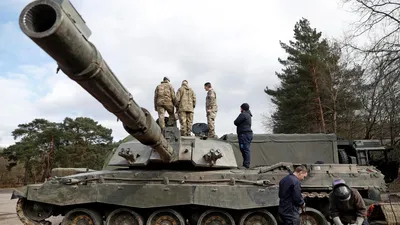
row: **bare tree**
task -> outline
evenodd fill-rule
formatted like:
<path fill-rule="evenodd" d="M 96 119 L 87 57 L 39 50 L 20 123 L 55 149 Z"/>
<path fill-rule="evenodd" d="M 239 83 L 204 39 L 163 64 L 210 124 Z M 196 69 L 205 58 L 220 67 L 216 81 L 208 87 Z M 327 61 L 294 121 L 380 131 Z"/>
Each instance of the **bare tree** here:
<path fill-rule="evenodd" d="M 273 131 L 273 125 L 274 127 L 273 121 L 270 115 L 266 113 L 265 113 L 261 115 L 263 119 L 262 122 L 262 126 L 263 124 L 264 130 L 268 133 L 272 133 Z"/>
<path fill-rule="evenodd" d="M 346 38 L 345 44 L 353 49 L 357 51 L 366 69 L 365 83 L 359 94 L 362 98 L 363 106 L 362 115 L 364 118 L 365 128 L 365 138 L 375 138 L 379 137 L 383 139 L 390 137 L 392 145 L 396 144 L 395 139 L 399 135 L 398 126 L 400 117 L 399 113 L 399 101 L 400 53 L 400 18 L 400 0 L 342 0 L 352 11 L 360 16 L 360 20 L 353 24 L 352 30 Z M 366 41 L 365 45 L 361 46 L 353 43 L 361 43 Z"/>
<path fill-rule="evenodd" d="M 399 42 L 400 20 L 398 19 L 400 14 L 400 2 L 397 0 L 342 0 L 345 4 L 349 5 L 353 12 L 360 15 L 360 20 L 353 24 L 355 28 L 349 37 L 354 38 L 365 37 L 371 39 L 371 45 L 363 48 L 354 46 L 353 47 L 366 52 L 373 53 L 388 53 L 399 52 L 400 48 Z M 368 36 L 372 33 L 372 37 Z"/>

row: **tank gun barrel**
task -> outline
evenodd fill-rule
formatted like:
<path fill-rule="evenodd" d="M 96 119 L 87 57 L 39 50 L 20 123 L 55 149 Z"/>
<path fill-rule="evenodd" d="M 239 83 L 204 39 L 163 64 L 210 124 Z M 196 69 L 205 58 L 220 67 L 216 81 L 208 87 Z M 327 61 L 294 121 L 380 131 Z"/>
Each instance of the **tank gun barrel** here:
<path fill-rule="evenodd" d="M 131 95 L 114 74 L 102 57 L 100 53 L 97 49 L 88 39 L 91 34 L 91 32 L 79 14 L 68 0 L 37 0 L 30 3 L 22 10 L 19 20 L 19 24 L 22 31 L 26 35 L 56 61 L 59 69 L 71 79 L 80 85 L 104 106 L 107 110 L 115 115 L 123 124 L 124 129 L 143 144 L 150 146 L 158 153 L 163 161 L 168 162 L 173 160 L 173 150 L 162 134 L 160 128 L 147 109 L 142 108 L 136 103 Z"/>

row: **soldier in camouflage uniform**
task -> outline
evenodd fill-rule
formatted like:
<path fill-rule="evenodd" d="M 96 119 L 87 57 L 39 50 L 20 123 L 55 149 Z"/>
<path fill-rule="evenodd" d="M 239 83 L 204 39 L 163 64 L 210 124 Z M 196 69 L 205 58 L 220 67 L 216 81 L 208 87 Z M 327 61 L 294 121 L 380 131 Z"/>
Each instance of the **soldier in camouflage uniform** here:
<path fill-rule="evenodd" d="M 181 135 L 184 136 L 190 136 L 192 128 L 193 120 L 194 109 L 196 105 L 196 96 L 193 90 L 188 85 L 188 84 L 187 80 L 183 80 L 182 85 L 178 90 L 176 94 L 176 106 L 179 117 L 179 119 L 181 127 Z"/>
<path fill-rule="evenodd" d="M 207 92 L 206 101 L 206 113 L 208 126 L 209 128 L 208 137 L 213 138 L 215 138 L 215 121 L 218 109 L 216 98 L 216 94 L 212 87 L 210 82 L 208 82 L 204 84 L 204 87 Z"/>
<path fill-rule="evenodd" d="M 172 124 L 176 121 L 174 109 L 175 101 L 175 92 L 173 87 L 169 82 L 171 81 L 166 77 L 164 77 L 163 81 L 156 87 L 154 97 L 154 105 L 155 109 L 158 113 L 159 120 L 159 124 L 162 130 L 164 131 L 165 127 L 165 121 L 164 117 L 165 111 L 167 111 L 169 115 L 169 123 Z"/>

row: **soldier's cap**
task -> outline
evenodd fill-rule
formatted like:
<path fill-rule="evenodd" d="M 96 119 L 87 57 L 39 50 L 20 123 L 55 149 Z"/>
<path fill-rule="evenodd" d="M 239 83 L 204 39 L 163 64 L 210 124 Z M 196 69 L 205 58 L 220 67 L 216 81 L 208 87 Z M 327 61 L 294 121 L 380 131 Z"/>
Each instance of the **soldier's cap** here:
<path fill-rule="evenodd" d="M 182 84 L 186 82 L 187 83 L 189 82 L 187 80 L 183 80 L 182 83 Z"/>
<path fill-rule="evenodd" d="M 165 81 L 169 81 L 171 80 L 167 77 L 164 77 L 163 80 Z"/>

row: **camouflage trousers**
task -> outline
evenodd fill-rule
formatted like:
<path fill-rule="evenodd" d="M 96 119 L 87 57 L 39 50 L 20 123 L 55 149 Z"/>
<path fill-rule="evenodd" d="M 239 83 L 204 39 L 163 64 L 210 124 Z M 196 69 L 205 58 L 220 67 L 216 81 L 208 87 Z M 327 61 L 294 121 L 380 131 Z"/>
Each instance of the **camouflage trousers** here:
<path fill-rule="evenodd" d="M 215 137 L 215 121 L 217 113 L 216 111 L 210 111 L 212 112 L 207 112 L 207 121 L 209 130 L 208 135 L 208 137 L 213 138 Z"/>
<path fill-rule="evenodd" d="M 163 106 L 157 106 L 157 110 L 159 119 L 159 124 L 162 129 L 166 128 L 165 127 L 165 111 L 167 111 L 169 116 L 169 123 L 172 124 L 176 121 L 175 114 L 175 109 L 173 105 L 165 105 Z"/>
<path fill-rule="evenodd" d="M 179 117 L 181 135 L 184 136 L 190 136 L 191 134 L 193 121 L 193 117 L 194 113 L 192 112 L 180 112 L 178 113 Z"/>

